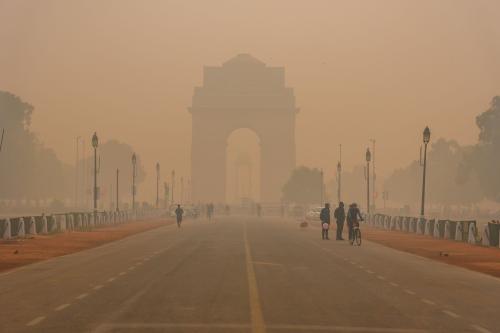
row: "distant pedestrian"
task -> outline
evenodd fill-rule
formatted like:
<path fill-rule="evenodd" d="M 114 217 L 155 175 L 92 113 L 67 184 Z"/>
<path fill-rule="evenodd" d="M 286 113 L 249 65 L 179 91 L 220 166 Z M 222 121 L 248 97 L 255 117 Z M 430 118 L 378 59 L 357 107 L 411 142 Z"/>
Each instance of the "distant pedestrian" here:
<path fill-rule="evenodd" d="M 259 204 L 256 205 L 257 215 L 259 217 L 261 217 L 262 209 L 261 205 Z"/>
<path fill-rule="evenodd" d="M 344 224 L 345 222 L 346 216 L 344 207 L 344 203 L 341 201 L 340 203 L 339 201 L 339 206 L 335 209 L 334 214 L 334 218 L 335 216 L 337 226 L 336 235 L 336 240 L 344 240 L 342 237 Z"/>
<path fill-rule="evenodd" d="M 178 227 L 180 228 L 181 225 L 184 212 L 179 203 L 175 211 L 177 222 Z"/>
<path fill-rule="evenodd" d="M 320 219 L 322 223 L 321 228 L 322 226 L 322 239 L 325 240 L 329 240 L 328 233 L 329 228 L 330 224 L 330 207 L 329 203 L 326 203 L 324 208 L 321 210 L 320 215 Z"/>

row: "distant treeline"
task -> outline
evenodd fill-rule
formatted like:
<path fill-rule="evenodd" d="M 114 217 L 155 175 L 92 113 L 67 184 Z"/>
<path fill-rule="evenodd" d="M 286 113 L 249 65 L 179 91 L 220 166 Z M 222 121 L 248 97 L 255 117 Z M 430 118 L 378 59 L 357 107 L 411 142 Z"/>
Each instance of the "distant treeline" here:
<path fill-rule="evenodd" d="M 485 199 L 500 202 L 500 96 L 496 96 L 491 101 L 490 108 L 476 117 L 476 124 L 479 128 L 480 132 L 477 144 L 470 146 L 461 146 L 454 140 L 439 139 L 432 143 L 428 154 L 427 195 L 428 202 L 443 205 L 462 205 L 473 204 Z M 385 189 L 390 192 L 391 199 L 397 202 L 408 204 L 419 203 L 422 183 L 422 169 L 418 161 L 414 161 L 405 167 L 395 170 L 385 182 Z"/>
<path fill-rule="evenodd" d="M 56 199 L 62 201 L 73 199 L 75 191 L 75 167 L 59 160 L 53 150 L 44 146 L 37 136 L 30 129 L 32 114 L 35 108 L 9 92 L 0 91 L 0 131 L 5 128 L 5 135 L 2 150 L 0 154 L 0 200 L 36 200 Z M 132 148 L 126 144 L 112 140 L 99 145 L 99 153 L 101 160 L 101 167 L 99 177 L 102 186 L 107 189 L 109 184 L 114 181 L 116 168 L 120 166 L 123 176 L 123 182 L 120 192 L 129 194 L 131 187 L 131 177 L 132 171 L 131 162 Z M 85 172 L 92 173 L 93 161 L 89 156 L 86 163 L 82 160 L 79 166 L 79 174 Z M 138 156 L 137 183 L 143 181 L 145 173 Z M 60 138 L 66 140 L 75 140 L 75 138 Z M 81 187 L 82 195 L 85 190 Z M 89 133 L 93 132 L 89 128 Z"/>

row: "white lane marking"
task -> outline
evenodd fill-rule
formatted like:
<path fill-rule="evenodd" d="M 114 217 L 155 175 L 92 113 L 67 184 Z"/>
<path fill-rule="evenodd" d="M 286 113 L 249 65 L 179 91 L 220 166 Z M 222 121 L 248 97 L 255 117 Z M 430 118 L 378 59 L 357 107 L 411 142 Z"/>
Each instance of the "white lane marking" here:
<path fill-rule="evenodd" d="M 84 293 L 80 295 L 75 298 L 80 300 L 88 296 L 88 293 Z"/>
<path fill-rule="evenodd" d="M 442 312 L 447 315 L 453 318 L 458 318 L 461 317 L 457 314 L 451 311 L 445 310 L 442 311 Z"/>
<path fill-rule="evenodd" d="M 104 286 L 102 285 L 98 285 L 93 288 L 94 290 L 98 290 L 102 288 Z"/>
<path fill-rule="evenodd" d="M 113 277 L 109 279 L 108 278 L 107 282 L 113 282 L 115 279 L 115 277 Z"/>
<path fill-rule="evenodd" d="M 417 294 L 413 291 L 408 289 L 407 289 L 403 290 L 408 294 L 413 295 Z"/>
<path fill-rule="evenodd" d="M 250 329 L 253 327 L 248 324 L 224 323 L 219 324 L 213 323 L 133 323 L 107 323 L 99 325 L 95 332 L 107 332 L 119 329 L 134 329 L 143 331 L 146 329 L 170 329 L 174 328 L 195 329 Z M 273 330 L 300 331 L 312 332 L 313 331 L 346 332 L 362 332 L 366 333 L 370 332 L 383 333 L 425 333 L 429 331 L 421 329 L 396 328 L 378 327 L 338 326 L 316 325 L 277 325 L 266 325 L 266 328 Z"/>
<path fill-rule="evenodd" d="M 421 299 L 422 302 L 427 304 L 430 305 L 435 305 L 435 304 L 434 302 L 424 298 L 425 299 Z"/>
<path fill-rule="evenodd" d="M 387 279 L 383 276 L 379 275 L 376 277 L 381 280 L 385 280 Z"/>
<path fill-rule="evenodd" d="M 356 265 L 357 263 L 353 261 L 351 261 L 349 262 L 353 265 Z"/>
<path fill-rule="evenodd" d="M 137 267 L 134 266 L 132 266 L 128 268 L 130 269 L 128 270 L 133 270 Z"/>
<path fill-rule="evenodd" d="M 478 325 L 473 324 L 473 325 L 469 326 L 472 328 L 478 331 L 478 332 L 485 333 L 492 333 L 491 331 L 485 328 Z"/>
<path fill-rule="evenodd" d="M 38 317 L 27 323 L 26 326 L 34 326 L 38 324 L 44 320 L 45 318 L 45 316 L 41 316 L 39 317 Z"/>
<path fill-rule="evenodd" d="M 359 264 L 358 268 L 363 269 L 364 269 L 364 266 L 360 265 Z"/>
<path fill-rule="evenodd" d="M 394 282 L 390 282 L 390 283 L 393 287 L 397 287 L 400 285 Z"/>
<path fill-rule="evenodd" d="M 374 272 L 370 270 L 365 270 L 366 272 L 370 274 L 374 274 Z"/>
<path fill-rule="evenodd" d="M 143 264 L 144 263 L 140 262 L 138 262 L 134 265 L 139 266 Z"/>
<path fill-rule="evenodd" d="M 54 309 L 56 311 L 60 311 L 70 306 L 70 304 L 68 303 L 64 304 L 63 304 L 59 306 Z"/>
<path fill-rule="evenodd" d="M 126 274 L 126 272 L 123 272 L 119 273 L 120 276 L 122 276 Z"/>

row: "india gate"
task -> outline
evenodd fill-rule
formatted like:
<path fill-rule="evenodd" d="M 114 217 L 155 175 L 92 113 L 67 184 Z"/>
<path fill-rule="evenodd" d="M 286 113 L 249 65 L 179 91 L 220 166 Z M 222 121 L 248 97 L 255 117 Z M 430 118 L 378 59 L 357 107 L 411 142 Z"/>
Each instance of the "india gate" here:
<path fill-rule="evenodd" d="M 251 130 L 258 136 L 260 144 L 260 189 L 262 202 L 279 202 L 281 198 L 281 190 L 295 166 L 295 119 L 298 109 L 295 104 L 295 98 L 293 89 L 285 86 L 285 72 L 283 67 L 270 67 L 248 54 L 240 54 L 225 62 L 221 67 L 205 66 L 203 76 L 203 86 L 195 88 L 191 106 L 188 111 L 192 114 L 192 149 L 191 154 L 192 178 L 192 198 L 194 202 L 224 202 L 226 187 L 226 148 L 228 138 L 233 131 L 243 128 Z"/>

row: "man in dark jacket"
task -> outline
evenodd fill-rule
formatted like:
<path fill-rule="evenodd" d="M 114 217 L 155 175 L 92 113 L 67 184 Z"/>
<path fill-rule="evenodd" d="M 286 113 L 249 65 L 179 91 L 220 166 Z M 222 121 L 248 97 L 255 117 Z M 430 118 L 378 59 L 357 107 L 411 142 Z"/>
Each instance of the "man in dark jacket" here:
<path fill-rule="evenodd" d="M 322 231 L 322 239 L 326 239 L 329 240 L 328 233 L 328 231 L 330 223 L 330 206 L 327 202 L 322 210 L 321 209 L 320 216 Z M 324 225 L 327 224 L 326 226 Z"/>
<path fill-rule="evenodd" d="M 337 227 L 336 236 L 336 240 L 344 240 L 342 237 L 343 230 L 344 224 L 346 217 L 345 215 L 344 204 L 343 202 L 339 202 L 339 206 L 336 208 L 334 212 L 334 216 L 336 220 Z"/>

